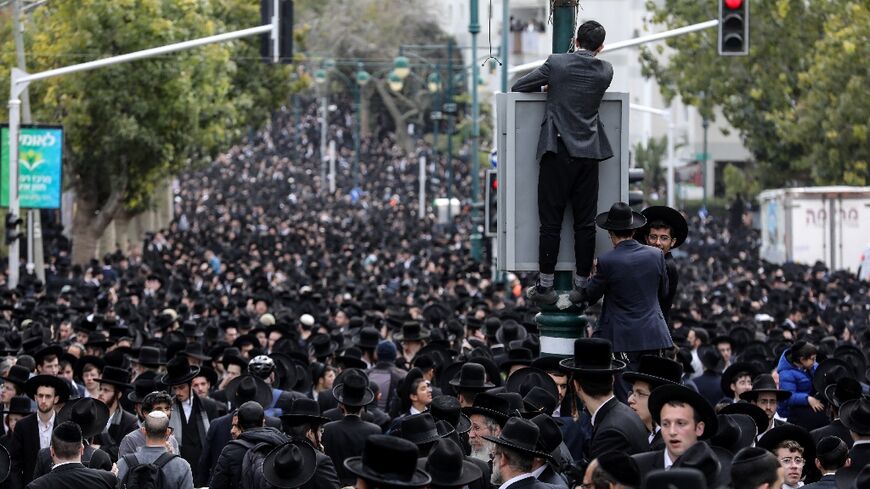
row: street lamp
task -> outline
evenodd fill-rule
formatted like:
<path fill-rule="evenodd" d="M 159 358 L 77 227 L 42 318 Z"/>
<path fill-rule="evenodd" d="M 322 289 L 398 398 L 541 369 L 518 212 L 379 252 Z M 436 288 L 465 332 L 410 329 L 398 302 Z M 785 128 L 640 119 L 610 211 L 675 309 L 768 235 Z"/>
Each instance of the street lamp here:
<path fill-rule="evenodd" d="M 320 145 L 321 167 L 321 182 L 322 188 L 326 193 L 327 185 L 327 155 L 326 157 L 328 116 L 327 83 L 329 73 L 335 66 L 335 61 L 329 58 L 322 60 L 320 69 L 315 71 L 314 78 L 321 92 L 321 138 Z"/>
<path fill-rule="evenodd" d="M 394 69 L 388 76 L 388 84 L 390 89 L 395 92 L 400 92 L 403 88 L 404 84 L 403 79 Z"/>
<path fill-rule="evenodd" d="M 361 114 L 361 90 L 370 81 L 370 74 L 365 70 L 362 61 L 357 64 L 357 71 L 355 77 L 356 84 L 353 88 L 354 102 L 355 122 L 353 134 L 354 144 L 354 157 L 353 184 L 354 188 L 360 187 L 360 148 Z"/>
<path fill-rule="evenodd" d="M 408 58 L 404 56 L 399 56 L 394 59 L 394 68 L 393 72 L 401 79 L 404 80 L 410 73 L 410 63 Z"/>
<path fill-rule="evenodd" d="M 427 87 L 430 93 L 434 94 L 440 91 L 441 87 L 441 82 L 440 77 L 437 71 L 432 73 L 428 76 L 427 83 Z"/>

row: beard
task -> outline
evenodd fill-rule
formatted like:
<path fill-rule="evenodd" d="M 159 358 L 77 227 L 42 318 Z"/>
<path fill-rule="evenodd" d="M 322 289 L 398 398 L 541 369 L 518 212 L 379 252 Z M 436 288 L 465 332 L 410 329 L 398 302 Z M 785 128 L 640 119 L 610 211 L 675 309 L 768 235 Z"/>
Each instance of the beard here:
<path fill-rule="evenodd" d="M 493 451 L 494 447 L 493 443 L 486 440 L 481 440 L 481 446 L 479 449 L 475 449 L 472 445 L 470 456 L 474 458 L 482 461 L 485 463 L 489 463 L 491 459 L 491 455 Z"/>
<path fill-rule="evenodd" d="M 490 480 L 491 484 L 496 487 L 500 486 L 504 482 L 502 479 L 501 474 L 498 468 L 493 467 Z"/>

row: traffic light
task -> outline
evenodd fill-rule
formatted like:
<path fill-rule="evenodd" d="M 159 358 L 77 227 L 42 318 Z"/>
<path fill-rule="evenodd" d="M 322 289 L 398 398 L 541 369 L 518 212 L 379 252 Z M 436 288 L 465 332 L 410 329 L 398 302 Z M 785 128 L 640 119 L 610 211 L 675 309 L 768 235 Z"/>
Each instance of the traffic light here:
<path fill-rule="evenodd" d="M 495 237 L 497 233 L 498 214 L 497 207 L 498 200 L 497 193 L 498 187 L 497 170 L 486 170 L 486 177 L 485 200 L 485 235 L 488 237 Z"/>
<path fill-rule="evenodd" d="M 719 27 L 719 37 L 718 46 L 719 54 L 725 56 L 734 56 L 747 55 L 749 50 L 749 0 L 719 0 L 720 4 Z"/>
<path fill-rule="evenodd" d="M 645 171 L 641 168 L 630 168 L 628 178 L 629 185 L 633 184 L 642 183 L 645 177 Z M 629 190 L 629 205 L 632 206 L 641 205 L 644 200 L 644 194 L 643 190 Z"/>
<path fill-rule="evenodd" d="M 288 64 L 292 63 L 293 51 L 293 0 L 260 0 L 261 25 L 272 24 L 275 7 L 279 10 L 277 17 L 278 25 L 278 51 L 277 56 L 274 48 L 275 44 L 271 33 L 262 34 L 260 41 L 261 56 L 266 63 L 281 63 Z"/>
<path fill-rule="evenodd" d="M 21 237 L 18 227 L 22 222 L 21 218 L 14 214 L 7 214 L 5 218 L 5 241 L 8 246 L 13 243 Z"/>

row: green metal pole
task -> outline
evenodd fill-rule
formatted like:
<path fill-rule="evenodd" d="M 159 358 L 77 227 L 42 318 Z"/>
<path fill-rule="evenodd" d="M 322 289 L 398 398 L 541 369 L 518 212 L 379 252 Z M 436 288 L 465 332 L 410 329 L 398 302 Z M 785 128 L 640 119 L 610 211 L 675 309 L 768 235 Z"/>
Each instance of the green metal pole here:
<path fill-rule="evenodd" d="M 432 161 L 434 164 L 434 168 L 438 169 L 440 165 L 439 156 L 439 142 L 440 122 L 442 115 L 442 96 L 441 98 L 442 90 L 439 81 L 439 84 L 437 92 L 433 94 L 433 106 L 432 110 L 433 128 Z M 438 75 L 438 79 L 441 80 L 440 69 L 440 64 L 436 64 L 435 71 Z M 427 178 L 427 194 L 429 190 L 429 184 Z"/>
<path fill-rule="evenodd" d="M 358 84 L 353 83 L 354 107 L 354 129 L 353 133 L 354 149 L 353 188 L 359 188 L 360 184 L 360 130 L 361 118 L 360 113 L 361 101 L 360 88 Z"/>
<path fill-rule="evenodd" d="M 445 104 L 447 115 L 447 192 L 448 205 L 447 212 L 448 221 L 452 224 L 452 192 L 453 170 L 453 160 L 452 156 L 453 148 L 453 139 L 455 112 L 455 106 L 453 100 L 453 41 L 451 38 L 448 42 L 447 92 Z"/>
<path fill-rule="evenodd" d="M 573 355 L 573 344 L 575 339 L 585 336 L 588 320 L 583 314 L 583 310 L 575 306 L 561 310 L 554 306 L 543 306 L 535 319 L 539 327 L 541 347 L 541 356 L 552 356 L 567 357 Z M 553 13 L 553 43 L 552 47 L 554 53 L 564 53 L 568 51 L 574 38 L 573 26 L 575 10 L 578 4 L 578 0 L 556 0 Z M 573 289 L 573 271 L 555 271 L 554 287 L 561 295 L 566 294 Z"/>
<path fill-rule="evenodd" d="M 703 208 L 707 210 L 708 202 L 708 187 L 707 183 L 708 175 L 708 131 L 710 124 L 705 115 L 702 121 L 703 133 L 703 144 L 702 167 L 702 172 L 703 204 Z"/>
<path fill-rule="evenodd" d="M 471 245 L 471 258 L 479 264 L 482 260 L 482 234 L 480 230 L 480 167 L 479 134 L 479 104 L 478 95 L 479 65 L 476 61 L 477 43 L 477 37 L 480 31 L 478 0 L 470 0 L 471 9 L 470 16 L 469 31 L 471 38 L 472 79 L 470 84 L 472 112 L 471 131 L 471 150 L 470 154 L 472 179 L 472 198 L 471 217 L 472 222 Z"/>

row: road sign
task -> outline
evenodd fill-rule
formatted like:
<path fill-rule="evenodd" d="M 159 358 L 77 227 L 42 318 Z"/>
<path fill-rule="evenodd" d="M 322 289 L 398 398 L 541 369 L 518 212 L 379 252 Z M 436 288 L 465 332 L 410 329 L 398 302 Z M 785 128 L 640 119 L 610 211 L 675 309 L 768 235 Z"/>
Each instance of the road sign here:
<path fill-rule="evenodd" d="M 19 135 L 19 157 L 18 174 L 20 207 L 36 209 L 56 209 L 60 207 L 62 176 L 63 130 L 62 126 L 22 125 Z M 4 124 L 0 129 L 0 154 L 2 166 L 2 188 L 0 188 L 0 206 L 9 207 L 9 128 Z"/>

